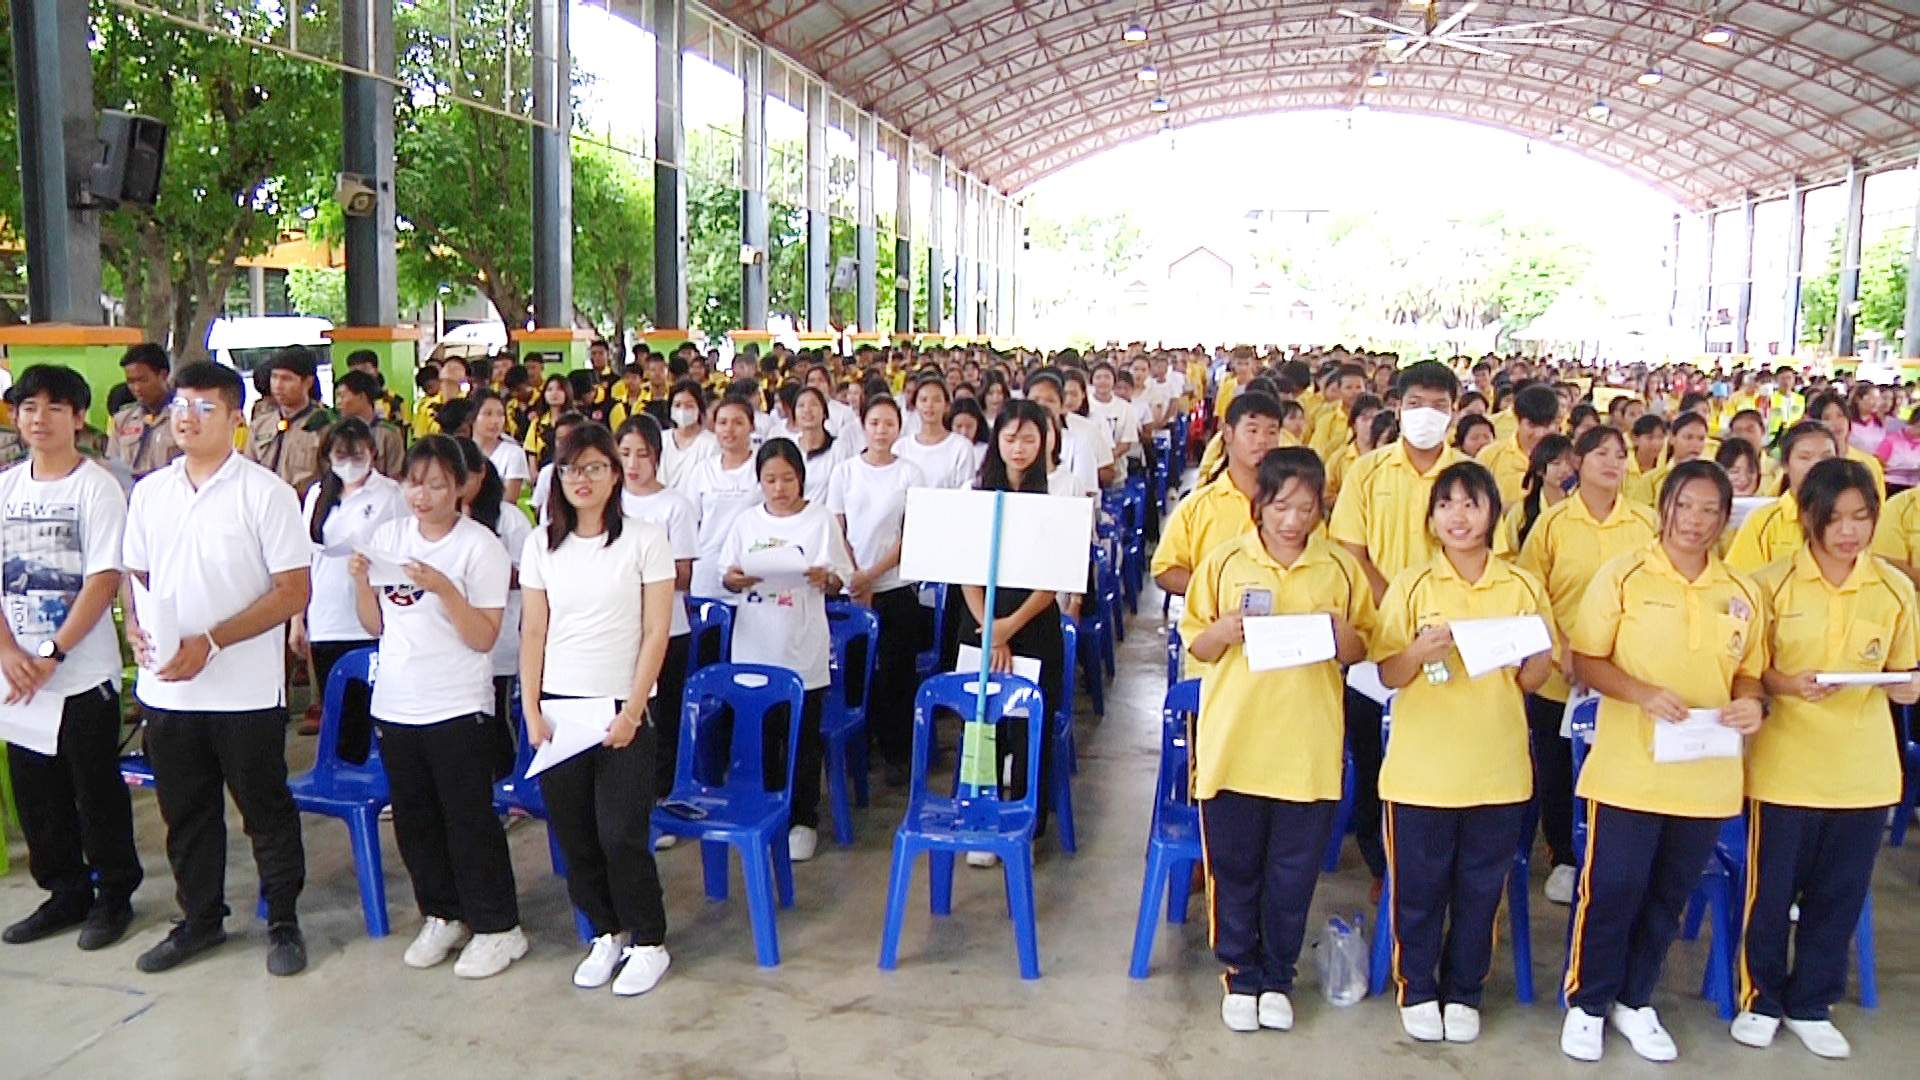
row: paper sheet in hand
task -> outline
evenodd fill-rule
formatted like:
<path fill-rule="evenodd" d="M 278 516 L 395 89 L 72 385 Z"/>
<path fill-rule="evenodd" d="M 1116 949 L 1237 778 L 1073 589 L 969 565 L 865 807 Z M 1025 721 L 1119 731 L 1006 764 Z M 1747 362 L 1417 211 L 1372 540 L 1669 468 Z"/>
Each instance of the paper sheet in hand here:
<path fill-rule="evenodd" d="M 589 699 L 554 699 L 541 702 L 541 713 L 550 728 L 549 739 L 537 748 L 525 774 L 531 778 L 552 767 L 602 744 L 616 715 L 614 699 L 609 698 Z"/>
<path fill-rule="evenodd" d="M 1659 764 L 1680 763 L 1716 758 L 1740 758 L 1743 746 L 1741 734 L 1720 724 L 1720 711 L 1716 709 L 1691 709 L 1687 719 L 1677 724 L 1654 720 L 1653 759 Z"/>
<path fill-rule="evenodd" d="M 25 703 L 10 705 L 3 703 L 13 692 L 4 679 L 0 677 L 0 740 L 49 756 L 56 755 L 65 697 L 42 691 Z"/>
<path fill-rule="evenodd" d="M 1893 685 L 1910 681 L 1913 673 L 1881 671 L 1883 672 L 1826 672 L 1816 673 L 1816 683 L 1820 685 L 1835 686 L 1874 685 Z"/>
<path fill-rule="evenodd" d="M 1449 623 L 1455 647 L 1460 654 L 1463 666 L 1469 678 L 1474 678 L 1518 663 L 1552 648 L 1552 639 L 1544 620 L 1536 615 L 1513 617 L 1463 620 Z"/>
<path fill-rule="evenodd" d="M 797 546 L 785 545 L 743 553 L 740 562 L 740 569 L 745 575 L 760 579 L 760 586 L 769 591 L 781 591 L 798 587 L 804 583 L 809 562 L 803 551 Z"/>
<path fill-rule="evenodd" d="M 1254 616 L 1243 619 L 1245 637 L 1244 650 L 1250 670 L 1256 672 L 1272 671 L 1331 660 L 1337 655 L 1331 616 L 1323 612 L 1304 615 Z"/>
<path fill-rule="evenodd" d="M 369 560 L 369 583 L 376 588 L 390 586 L 407 586 L 413 584 L 412 578 L 407 574 L 405 567 L 409 560 L 402 556 L 368 546 L 361 546 L 356 550 Z"/>
<path fill-rule="evenodd" d="M 1364 662 L 1352 665 L 1348 670 L 1346 682 L 1348 687 L 1380 705 L 1387 705 L 1395 693 L 1385 686 L 1380 677 L 1377 664 L 1372 662 Z"/>
<path fill-rule="evenodd" d="M 167 664 L 179 650 L 181 639 L 175 602 L 171 596 L 157 596 L 137 579 L 130 576 L 132 597 L 137 622 L 149 641 L 149 664 L 152 671 Z"/>

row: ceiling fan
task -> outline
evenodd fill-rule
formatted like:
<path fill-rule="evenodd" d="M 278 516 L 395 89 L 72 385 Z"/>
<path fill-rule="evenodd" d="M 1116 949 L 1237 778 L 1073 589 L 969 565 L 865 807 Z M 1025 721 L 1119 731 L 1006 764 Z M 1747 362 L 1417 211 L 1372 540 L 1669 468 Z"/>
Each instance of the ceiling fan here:
<path fill-rule="evenodd" d="M 1480 4 L 1467 2 L 1442 21 L 1439 17 L 1437 3 L 1426 4 L 1422 25 L 1407 26 L 1374 16 L 1342 8 L 1336 10 L 1338 15 L 1389 32 L 1377 45 L 1391 63 L 1403 63 L 1431 45 L 1499 59 L 1512 59 L 1512 55 L 1486 46 L 1491 45 L 1530 45 L 1573 46 L 1593 44 L 1589 40 L 1576 36 L 1556 36 L 1552 28 L 1588 21 L 1583 15 L 1472 28 L 1465 28 L 1465 21 Z"/>

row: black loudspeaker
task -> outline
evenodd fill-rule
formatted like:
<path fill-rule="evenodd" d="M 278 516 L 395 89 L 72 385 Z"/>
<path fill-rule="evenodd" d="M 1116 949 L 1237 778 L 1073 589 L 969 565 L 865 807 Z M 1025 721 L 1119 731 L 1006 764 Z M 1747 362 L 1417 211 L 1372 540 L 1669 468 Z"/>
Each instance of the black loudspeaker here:
<path fill-rule="evenodd" d="M 164 124 L 149 117 L 103 109 L 98 117 L 100 158 L 91 166 L 90 185 L 95 205 L 110 207 L 124 203 L 145 206 L 154 206 L 160 191 L 168 129 Z"/>

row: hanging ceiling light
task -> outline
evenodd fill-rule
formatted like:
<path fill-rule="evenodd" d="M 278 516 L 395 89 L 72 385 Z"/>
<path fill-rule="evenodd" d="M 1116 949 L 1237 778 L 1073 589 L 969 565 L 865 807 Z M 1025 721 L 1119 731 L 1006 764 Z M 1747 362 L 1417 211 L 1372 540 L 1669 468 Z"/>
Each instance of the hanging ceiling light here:
<path fill-rule="evenodd" d="M 1370 112 L 1370 105 L 1364 100 L 1360 100 L 1354 104 L 1351 111 L 1357 114 L 1364 114 Z"/>
<path fill-rule="evenodd" d="M 1369 87 L 1383 87 L 1389 84 L 1389 78 L 1386 72 L 1382 69 L 1376 68 L 1371 72 L 1367 78 L 1366 83 Z"/>
<path fill-rule="evenodd" d="M 1636 83 L 1643 87 L 1655 87 L 1664 81 L 1664 74 L 1658 67 L 1649 65 L 1636 79 Z"/>
<path fill-rule="evenodd" d="M 1137 72 L 1137 78 L 1140 83 L 1155 83 L 1158 79 L 1158 73 L 1156 68 L 1151 63 L 1140 67 Z"/>
<path fill-rule="evenodd" d="M 1154 113 L 1165 113 L 1169 111 L 1170 107 L 1169 101 L 1164 97 L 1155 97 L 1149 104 L 1150 111 Z"/>
<path fill-rule="evenodd" d="M 1550 134 L 1550 141 L 1557 143 L 1563 143 L 1568 141 L 1571 137 L 1571 131 L 1564 125 L 1558 125 Z"/>
<path fill-rule="evenodd" d="M 1729 24 L 1717 23 L 1706 30 L 1702 35 L 1700 40 L 1705 44 L 1718 47 L 1725 47 L 1731 45 L 1735 37 L 1735 30 Z"/>
<path fill-rule="evenodd" d="M 1129 23 L 1123 32 L 1122 39 L 1126 44 L 1138 44 L 1145 43 L 1148 39 L 1148 33 L 1145 27 L 1136 21 Z"/>
<path fill-rule="evenodd" d="M 1610 116 L 1612 109 L 1604 100 L 1597 100 L 1585 111 L 1588 118 L 1597 122 L 1604 121 Z"/>

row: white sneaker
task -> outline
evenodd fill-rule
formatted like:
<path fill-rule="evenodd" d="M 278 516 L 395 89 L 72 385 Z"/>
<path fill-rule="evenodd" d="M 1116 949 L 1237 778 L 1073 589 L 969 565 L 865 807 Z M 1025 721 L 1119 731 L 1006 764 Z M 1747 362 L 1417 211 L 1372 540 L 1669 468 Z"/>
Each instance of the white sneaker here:
<path fill-rule="evenodd" d="M 1802 1021 L 1786 1019 L 1785 1026 L 1801 1040 L 1808 1050 L 1817 1056 L 1828 1059 L 1844 1059 L 1850 1056 L 1850 1043 L 1831 1021 Z"/>
<path fill-rule="evenodd" d="M 1551 903 L 1562 906 L 1569 906 L 1572 902 L 1578 877 L 1578 871 L 1570 865 L 1558 865 L 1553 868 L 1543 887 L 1544 896 Z"/>
<path fill-rule="evenodd" d="M 454 972 L 456 976 L 471 979 L 487 978 L 504 971 L 512 962 L 525 956 L 531 946 L 518 926 L 506 932 L 474 935 L 455 963 Z"/>
<path fill-rule="evenodd" d="M 1457 1003 L 1448 1003 L 1443 1010 L 1444 1039 L 1450 1043 L 1472 1043 L 1478 1038 L 1481 1028 L 1481 1017 L 1477 1008 Z"/>
<path fill-rule="evenodd" d="M 1222 1020 L 1228 1029 L 1237 1032 L 1253 1032 L 1259 1030 L 1258 1013 L 1258 1000 L 1254 995 L 1228 993 L 1223 998 L 1221 1010 Z"/>
<path fill-rule="evenodd" d="M 434 967 L 468 942 L 472 936 L 465 924 L 427 915 L 420 930 L 405 952 L 403 961 L 409 968 L 424 969 Z"/>
<path fill-rule="evenodd" d="M 603 934 L 592 941 L 589 953 L 577 966 L 573 975 L 573 982 L 576 987 L 584 989 L 595 989 L 606 985 L 612 978 L 627 945 L 627 934 Z"/>
<path fill-rule="evenodd" d="M 991 852 L 979 851 L 971 851 L 966 854 L 965 861 L 968 867 L 988 869 L 998 866 L 1000 861 L 998 856 Z"/>
<path fill-rule="evenodd" d="M 1264 992 L 1258 996 L 1258 1026 L 1267 1029 L 1283 1031 L 1290 1031 L 1294 1024 L 1294 1013 L 1292 1004 L 1288 995 L 1278 992 Z"/>
<path fill-rule="evenodd" d="M 1564 1018 L 1560 1044 L 1564 1055 L 1572 1059 L 1585 1062 L 1598 1062 L 1603 1054 L 1605 1024 L 1602 1018 L 1591 1015 L 1579 1008 L 1569 1008 Z"/>
<path fill-rule="evenodd" d="M 1648 1061 L 1665 1063 L 1677 1059 L 1678 1053 L 1676 1044 L 1661 1023 L 1655 1010 L 1650 1006 L 1631 1009 L 1617 1003 L 1610 1009 L 1609 1018 L 1613 1027 L 1627 1038 L 1635 1052 Z"/>
<path fill-rule="evenodd" d="M 655 851 L 664 851 L 672 848 L 678 843 L 678 836 L 674 834 L 663 834 L 659 836 L 654 845 Z"/>
<path fill-rule="evenodd" d="M 1773 1041 L 1781 1022 L 1779 1018 L 1743 1011 L 1733 1021 L 1730 1028 L 1731 1037 L 1740 1044 L 1755 1048 L 1768 1048 Z"/>
<path fill-rule="evenodd" d="M 1444 1039 L 1445 1031 L 1441 1008 L 1438 1002 L 1430 1001 L 1418 1005 L 1403 1007 L 1399 1010 L 1403 1028 L 1410 1037 L 1419 1042 L 1436 1042 Z"/>
<path fill-rule="evenodd" d="M 814 828 L 797 824 L 789 829 L 789 850 L 791 861 L 798 863 L 810 861 L 816 852 L 818 840 L 817 832 Z"/>
<path fill-rule="evenodd" d="M 617 996 L 636 996 L 651 990 L 665 974 L 670 964 L 670 957 L 664 945 L 629 946 L 624 951 L 625 964 L 613 986 L 613 993 Z"/>

